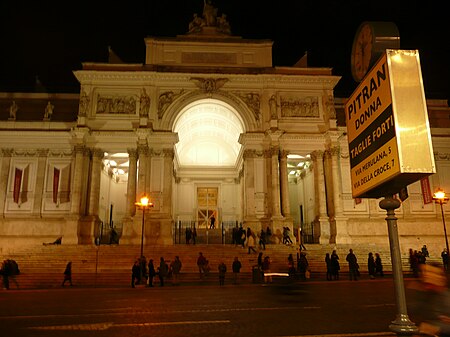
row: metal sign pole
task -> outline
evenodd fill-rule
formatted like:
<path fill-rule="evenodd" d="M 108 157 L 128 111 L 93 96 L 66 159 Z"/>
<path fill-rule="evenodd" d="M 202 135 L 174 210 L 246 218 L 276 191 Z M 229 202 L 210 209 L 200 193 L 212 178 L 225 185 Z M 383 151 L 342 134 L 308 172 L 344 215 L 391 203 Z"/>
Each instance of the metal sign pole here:
<path fill-rule="evenodd" d="M 390 329 L 398 335 L 412 335 L 418 332 L 418 329 L 412 321 L 408 318 L 404 284 L 400 251 L 398 234 L 397 219 L 395 215 L 395 209 L 400 208 L 400 201 L 392 196 L 386 196 L 379 204 L 380 208 L 385 209 L 387 213 L 386 222 L 387 222 L 389 238 L 391 258 L 392 268 L 394 283 L 397 308 L 398 312 L 395 320 L 391 322 Z"/>

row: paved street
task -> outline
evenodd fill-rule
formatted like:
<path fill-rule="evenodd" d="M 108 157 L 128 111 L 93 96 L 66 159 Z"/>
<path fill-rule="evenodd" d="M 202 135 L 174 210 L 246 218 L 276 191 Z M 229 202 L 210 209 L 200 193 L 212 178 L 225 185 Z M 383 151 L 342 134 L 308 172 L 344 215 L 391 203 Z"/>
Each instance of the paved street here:
<path fill-rule="evenodd" d="M 391 321 L 395 319 L 396 312 L 393 283 L 392 279 L 377 280 L 305 282 L 289 286 L 279 281 L 269 286 L 257 284 L 192 286 L 187 285 L 147 288 L 84 288 L 71 287 L 47 290 L 20 290 L 0 291 L 0 324 L 6 336 L 44 336 L 48 337 L 65 336 L 122 336 L 210 337 L 215 336 L 331 336 L 393 336 L 388 327 Z"/>

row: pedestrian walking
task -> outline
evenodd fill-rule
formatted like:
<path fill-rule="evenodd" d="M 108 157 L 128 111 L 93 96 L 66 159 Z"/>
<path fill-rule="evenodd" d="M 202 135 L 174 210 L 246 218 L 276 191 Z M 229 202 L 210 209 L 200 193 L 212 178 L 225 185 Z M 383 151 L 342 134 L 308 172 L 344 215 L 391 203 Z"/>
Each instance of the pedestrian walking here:
<path fill-rule="evenodd" d="M 69 261 L 66 266 L 64 272 L 64 276 L 63 281 L 61 285 L 62 286 L 64 287 L 65 283 L 68 282 L 70 286 L 73 286 L 72 281 L 72 263 L 73 262 Z"/>
<path fill-rule="evenodd" d="M 248 247 L 248 254 L 250 254 L 252 252 L 257 253 L 256 249 L 255 248 L 255 238 L 254 234 L 249 227 L 247 233 Z"/>
<path fill-rule="evenodd" d="M 235 257 L 233 263 L 232 262 L 233 280 L 233 284 L 238 284 L 240 271 L 242 267 L 242 265 L 238 258 L 239 257 Z"/>
<path fill-rule="evenodd" d="M 352 249 L 349 249 L 349 252 L 346 257 L 346 261 L 348 262 L 349 268 L 349 279 L 351 280 L 355 280 L 355 282 L 358 278 L 358 269 L 359 267 L 357 262 L 357 258 Z"/>
<path fill-rule="evenodd" d="M 218 266 L 219 276 L 219 285 L 222 286 L 224 285 L 227 268 L 224 262 L 222 261 L 221 261 Z"/>
<path fill-rule="evenodd" d="M 265 233 L 264 229 L 261 229 L 259 237 L 259 248 L 263 250 L 265 250 L 266 242 L 266 231 Z"/>
<path fill-rule="evenodd" d="M 197 264 L 199 272 L 200 278 L 203 279 L 206 275 L 206 270 L 207 260 L 201 251 L 197 259 Z"/>
<path fill-rule="evenodd" d="M 172 284 L 175 285 L 179 285 L 179 280 L 180 272 L 182 267 L 182 263 L 178 256 L 176 256 L 174 261 L 171 262 L 170 267 L 170 268 L 172 272 Z"/>

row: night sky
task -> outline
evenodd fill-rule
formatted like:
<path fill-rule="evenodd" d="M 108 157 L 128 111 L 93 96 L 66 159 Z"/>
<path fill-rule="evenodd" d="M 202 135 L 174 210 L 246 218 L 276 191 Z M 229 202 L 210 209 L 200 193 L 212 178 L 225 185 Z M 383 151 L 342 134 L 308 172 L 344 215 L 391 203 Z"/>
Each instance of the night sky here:
<path fill-rule="evenodd" d="M 79 92 L 79 86 L 72 72 L 81 68 L 81 62 L 107 62 L 109 45 L 125 63 L 143 63 L 145 59 L 144 38 L 148 36 L 172 37 L 185 34 L 194 13 L 202 14 L 204 0 L 154 1 L 150 0 L 106 1 L 102 0 L 80 1 L 33 1 L 3 0 L 0 4 L 0 39 L 1 43 L 0 64 L 0 92 L 34 92 L 36 75 L 47 92 Z M 350 74 L 350 55 L 354 33 L 362 21 L 393 21 L 399 29 L 401 49 L 419 49 L 426 97 L 432 99 L 450 99 L 450 29 L 445 16 L 446 12 L 432 1 L 418 3 L 403 1 L 325 0 L 281 0 L 277 1 L 233 0 L 216 0 L 212 3 L 219 9 L 219 15 L 226 13 L 233 34 L 248 39 L 268 39 L 273 41 L 273 66 L 292 66 L 307 50 L 309 67 L 333 67 L 333 74 L 342 77 L 335 90 L 335 97 L 348 97 L 357 86 Z"/>

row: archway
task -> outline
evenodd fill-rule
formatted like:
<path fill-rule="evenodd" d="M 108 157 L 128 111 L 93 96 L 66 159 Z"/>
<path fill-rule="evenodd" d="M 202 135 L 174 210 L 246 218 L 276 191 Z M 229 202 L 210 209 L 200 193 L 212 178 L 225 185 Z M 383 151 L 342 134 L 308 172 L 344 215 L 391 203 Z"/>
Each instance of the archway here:
<path fill-rule="evenodd" d="M 174 165 L 178 181 L 174 189 L 174 216 L 178 224 L 183 223 L 182 227 L 194 224 L 198 227 L 199 240 L 203 230 L 209 230 L 212 218 L 216 219 L 216 230 L 225 223 L 229 225 L 234 224 L 242 217 L 241 210 L 241 188 L 239 178 L 239 173 L 242 167 L 242 146 L 239 142 L 239 138 L 245 131 L 245 125 L 240 115 L 230 104 L 217 99 L 207 98 L 192 102 L 181 109 L 173 124 L 173 131 L 178 134 L 179 141 L 175 146 L 175 156 Z M 215 234 L 210 232 L 210 240 L 214 240 L 211 235 Z"/>

